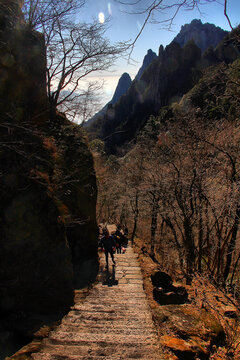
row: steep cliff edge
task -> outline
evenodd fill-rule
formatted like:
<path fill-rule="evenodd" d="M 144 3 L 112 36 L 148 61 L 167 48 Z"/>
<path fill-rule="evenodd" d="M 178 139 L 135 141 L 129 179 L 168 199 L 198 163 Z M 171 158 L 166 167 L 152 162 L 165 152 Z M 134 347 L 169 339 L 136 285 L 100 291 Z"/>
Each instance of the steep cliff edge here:
<path fill-rule="evenodd" d="M 182 48 L 188 41 L 193 40 L 195 43 L 201 50 L 203 53 L 210 46 L 216 47 L 221 40 L 229 33 L 219 27 L 217 27 L 213 24 L 207 23 L 202 24 L 201 20 L 195 19 L 189 24 L 186 24 L 182 26 L 180 31 L 178 35 L 173 39 L 173 42 L 177 42 Z"/>
<path fill-rule="evenodd" d="M 120 99 L 118 103 L 113 106 L 110 111 L 93 123 L 88 129 L 90 135 L 92 139 L 99 138 L 105 141 L 105 150 L 110 154 L 124 154 L 129 145 L 135 143 L 138 133 L 146 123 L 150 115 L 157 115 L 161 107 L 177 102 L 197 83 L 209 66 L 223 62 L 227 64 L 231 63 L 240 56 L 239 47 L 234 39 L 239 28 L 228 34 L 219 44 L 216 48 L 210 47 L 203 53 L 193 40 L 188 41 L 183 48 L 176 42 L 170 43 L 165 49 L 160 45 L 158 57 L 146 68 L 139 81 L 134 80 L 126 95 Z"/>
<path fill-rule="evenodd" d="M 54 124 L 49 121 L 47 103 L 45 76 L 46 61 L 44 40 L 41 34 L 27 29 L 22 22 L 20 9 L 21 1 L 3 1 L 0 11 L 0 99 L 0 134 L 1 138 L 0 149 L 0 227 L 1 231 L 0 244 L 0 355 L 1 360 L 15 352 L 41 326 L 56 320 L 66 313 L 73 302 L 74 286 L 82 287 L 94 280 L 98 269 L 97 248 L 97 231 L 95 211 L 97 189 L 92 159 L 84 133 L 78 126 L 73 126 L 62 114 L 57 114 Z"/>
<path fill-rule="evenodd" d="M 149 49 L 147 53 L 144 58 L 143 63 L 137 74 L 135 78 L 136 80 L 140 80 L 141 77 L 146 68 L 153 62 L 153 60 L 157 59 L 157 54 L 150 49 Z"/>

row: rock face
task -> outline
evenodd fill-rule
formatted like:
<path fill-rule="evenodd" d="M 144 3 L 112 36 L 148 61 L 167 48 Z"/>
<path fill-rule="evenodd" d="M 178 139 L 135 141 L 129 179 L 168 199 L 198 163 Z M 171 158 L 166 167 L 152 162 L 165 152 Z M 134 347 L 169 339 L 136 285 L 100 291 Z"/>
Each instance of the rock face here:
<path fill-rule="evenodd" d="M 186 24 L 182 26 L 180 31 L 178 35 L 173 39 L 173 42 L 177 42 L 182 48 L 188 41 L 193 40 L 195 43 L 203 52 L 210 46 L 216 47 L 221 40 L 228 34 L 228 32 L 212 24 L 207 23 L 203 24 L 200 20 L 194 19 L 190 24 Z"/>
<path fill-rule="evenodd" d="M 105 116 L 102 121 L 102 125 L 99 132 L 98 137 L 102 139 L 108 138 L 105 143 L 106 149 L 109 153 L 116 153 L 116 148 L 133 139 L 137 131 L 142 128 L 151 114 L 154 115 L 158 112 L 160 107 L 180 99 L 182 95 L 191 89 L 199 74 L 195 69 L 196 63 L 201 59 L 201 51 L 195 44 L 188 44 L 182 49 L 176 42 L 166 47 L 162 58 L 152 62 L 144 72 L 139 81 L 134 81 L 128 91 L 126 96 L 122 97 L 116 105 Z M 89 130 L 94 130 L 94 123 Z M 116 128 L 120 129 L 115 136 Z"/>
<path fill-rule="evenodd" d="M 111 114 L 112 105 L 116 104 L 120 99 L 121 97 L 122 96 L 126 94 L 132 83 L 131 76 L 127 73 L 123 73 L 119 80 L 113 96 L 112 100 L 108 103 L 96 114 L 90 119 L 86 122 L 85 126 L 88 127 L 95 121 L 98 121 L 99 118 L 104 116 L 110 108 L 110 112 Z M 153 60 L 157 58 L 157 55 L 150 48 L 144 58 L 143 63 L 136 76 L 135 79 L 138 80 L 140 79 L 143 73 L 147 67 L 151 64 Z"/>
<path fill-rule="evenodd" d="M 79 126 L 72 124 L 61 116 L 60 118 L 58 136 L 55 135 L 57 147 L 62 154 L 62 161 L 55 167 L 57 175 L 59 173 L 57 191 L 57 195 L 60 206 L 62 221 L 65 223 L 67 240 L 70 247 L 74 272 L 74 288 L 80 288 L 95 280 L 98 269 L 97 241 L 98 231 L 96 220 L 96 205 L 97 195 L 96 178 L 94 169 L 92 156 L 88 148 L 86 136 Z"/>
<path fill-rule="evenodd" d="M 98 119 L 106 114 L 108 110 L 112 108 L 112 105 L 116 104 L 120 99 L 121 97 L 122 96 L 126 94 L 132 83 L 131 76 L 127 73 L 123 73 L 118 82 L 118 84 L 115 90 L 112 100 L 108 103 L 96 114 L 90 119 L 89 119 L 85 125 L 86 127 L 90 126 L 93 122 L 98 120 Z M 157 55 L 150 48 L 144 58 L 143 63 L 136 76 L 135 79 L 138 80 L 140 79 L 143 73 L 147 67 L 151 64 L 153 60 L 157 58 Z"/>
<path fill-rule="evenodd" d="M 46 94 L 46 58 L 44 38 L 41 34 L 30 30 L 23 25 L 20 10 L 21 1 L 12 0 L 8 6 L 8 0 L 1 5 L 0 18 L 0 36 L 1 40 L 0 57 L 0 109 L 1 113 L 7 113 L 12 117 L 20 121 L 27 118 L 36 116 L 39 123 L 46 118 L 47 99 Z M 6 101 L 6 99 L 14 99 L 14 101 Z"/>
<path fill-rule="evenodd" d="M 115 104 L 120 98 L 122 95 L 126 94 L 126 93 L 130 86 L 132 81 L 130 75 L 127 73 L 123 73 L 123 74 L 120 78 L 112 99 L 110 102 L 111 104 Z"/>
<path fill-rule="evenodd" d="M 122 96 L 126 94 L 132 83 L 131 77 L 128 73 L 124 73 L 120 78 L 117 86 L 114 93 L 112 100 L 108 103 L 96 114 L 90 119 L 89 119 L 85 125 L 85 126 L 89 126 L 95 121 L 106 114 L 108 109 L 113 107 L 111 106 L 115 104 L 116 104 Z M 143 63 L 136 76 L 135 79 L 138 80 L 140 79 L 143 73 L 147 67 L 151 64 L 153 60 L 157 58 L 157 55 L 150 48 L 144 58 Z"/>
<path fill-rule="evenodd" d="M 136 76 L 135 79 L 138 80 L 140 79 L 142 75 L 145 70 L 157 57 L 156 53 L 154 52 L 153 52 L 150 48 L 144 58 L 143 63 Z"/>
<path fill-rule="evenodd" d="M 188 298 L 188 294 L 186 290 L 183 286 L 175 286 L 174 287 L 172 278 L 166 273 L 161 271 L 154 271 L 154 272 L 151 276 L 152 283 L 154 287 L 153 290 L 153 296 L 156 301 L 161 305 L 178 304 L 182 304 L 186 303 Z"/>
<path fill-rule="evenodd" d="M 0 50 L 0 109 L 1 113 L 0 126 L 1 143 L 0 148 L 0 227 L 1 231 L 0 246 L 0 311 L 1 315 L 0 330 L 0 359 L 15 352 L 39 327 L 57 320 L 65 313 L 73 303 L 73 285 L 82 286 L 94 280 L 98 270 L 97 247 L 97 231 L 95 211 L 97 190 L 93 162 L 84 133 L 78 126 L 73 126 L 62 114 L 57 114 L 54 124 L 50 122 L 48 117 L 45 75 L 46 58 L 43 37 L 39 34 L 25 28 L 20 15 L 20 1 L 3 2 L 7 7 L 0 9 L 0 40 L 3 45 Z"/>
<path fill-rule="evenodd" d="M 165 106 L 169 106 L 180 101 L 184 94 L 191 90 L 200 79 L 209 66 L 219 64 L 224 61 L 227 64 L 231 63 L 239 57 L 239 49 L 234 37 L 238 36 L 239 28 L 227 35 L 215 49 L 211 46 L 204 54 L 193 40 L 188 41 L 183 48 L 177 42 L 173 42 L 164 49 L 161 45 L 159 49 L 159 56 L 147 68 L 142 75 L 140 80 L 134 80 L 126 95 L 119 100 L 108 112 L 97 121 L 92 123 L 88 130 L 93 138 L 105 139 L 105 150 L 110 154 L 123 154 L 129 143 L 134 142 L 139 132 L 144 126 L 151 115 L 155 116 L 159 114 L 159 110 Z"/>
<path fill-rule="evenodd" d="M 87 126 L 86 127 L 90 126 L 93 122 L 102 116 L 103 116 L 107 113 L 108 109 L 112 107 L 112 105 L 116 104 L 122 96 L 126 94 L 128 92 L 127 91 L 131 85 L 132 81 L 130 75 L 127 73 L 123 73 L 119 80 L 112 99 L 97 113 L 83 125 Z"/>

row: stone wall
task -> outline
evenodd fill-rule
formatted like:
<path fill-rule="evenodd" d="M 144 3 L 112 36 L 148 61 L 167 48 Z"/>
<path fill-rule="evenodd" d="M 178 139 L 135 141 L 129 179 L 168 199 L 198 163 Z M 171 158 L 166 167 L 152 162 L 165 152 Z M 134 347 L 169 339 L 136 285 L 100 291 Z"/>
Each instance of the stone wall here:
<path fill-rule="evenodd" d="M 31 118 L 40 122 L 46 119 L 47 100 L 46 93 L 46 57 L 44 39 L 43 35 L 34 31 L 29 30 L 24 24 L 21 16 L 15 16 L 21 12 L 17 2 L 13 1 L 3 5 L 0 9 L 0 41 L 1 45 L 0 50 L 0 109 L 1 113 L 8 113 L 14 121 L 18 120 L 22 121 Z"/>
<path fill-rule="evenodd" d="M 20 1 L 3 0 L 1 4 L 0 11 L 0 160 L 0 311 L 1 315 L 0 328 L 0 360 L 15 352 L 42 325 L 51 323 L 65 314 L 73 303 L 74 291 L 74 281 L 77 286 L 83 286 L 94 280 L 98 270 L 97 245 L 97 231 L 95 210 L 96 202 L 96 182 L 92 158 L 84 135 L 79 128 L 60 115 L 55 118 L 56 123 L 52 124 L 48 117 L 45 73 L 46 67 L 46 58 L 44 40 L 42 35 L 25 27 L 20 12 Z"/>

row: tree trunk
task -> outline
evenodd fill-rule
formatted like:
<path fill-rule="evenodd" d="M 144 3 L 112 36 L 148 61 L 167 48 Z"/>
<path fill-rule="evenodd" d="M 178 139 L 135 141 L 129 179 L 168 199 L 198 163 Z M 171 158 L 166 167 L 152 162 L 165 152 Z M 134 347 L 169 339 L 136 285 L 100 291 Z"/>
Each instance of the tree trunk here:
<path fill-rule="evenodd" d="M 184 222 L 184 226 L 185 238 L 184 240 L 186 249 L 187 263 L 187 284 L 190 284 L 191 282 L 193 272 L 194 268 L 195 256 L 195 248 L 193 238 L 192 229 L 189 218 L 185 217 Z"/>
<path fill-rule="evenodd" d="M 199 216 L 199 223 L 198 240 L 198 270 L 201 274 L 202 270 L 202 255 L 203 237 L 203 225 L 202 208 L 202 203 L 200 199 Z"/>
<path fill-rule="evenodd" d="M 181 270 L 183 274 L 185 273 L 184 268 L 183 256 L 183 251 L 181 246 L 178 240 L 176 231 L 173 224 L 172 223 L 170 219 L 171 218 L 166 218 L 165 221 L 167 225 L 171 230 L 173 234 L 175 242 L 178 252 L 179 258 L 179 262 Z"/>
<path fill-rule="evenodd" d="M 230 272 L 230 269 L 232 261 L 233 252 L 235 249 L 236 243 L 236 239 L 239 226 L 240 208 L 240 204 L 237 205 L 237 206 L 233 228 L 231 239 L 228 246 L 226 258 L 226 263 L 224 271 L 223 280 L 223 285 L 226 286 L 226 282 Z"/>
<path fill-rule="evenodd" d="M 154 257 L 155 240 L 156 238 L 157 223 L 158 207 L 157 200 L 158 199 L 154 198 L 152 210 L 151 219 L 151 256 Z"/>
<path fill-rule="evenodd" d="M 136 233 L 138 218 L 139 213 L 138 204 L 138 191 L 135 196 L 135 201 L 134 218 L 134 223 L 131 239 L 132 246 L 134 242 L 134 238 Z"/>

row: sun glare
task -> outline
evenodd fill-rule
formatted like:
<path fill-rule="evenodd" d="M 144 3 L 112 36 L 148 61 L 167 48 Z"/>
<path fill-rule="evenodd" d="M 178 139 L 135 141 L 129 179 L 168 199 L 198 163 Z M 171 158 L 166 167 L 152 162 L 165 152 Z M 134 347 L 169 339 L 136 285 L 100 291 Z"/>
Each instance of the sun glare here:
<path fill-rule="evenodd" d="M 98 19 L 101 24 L 103 24 L 105 21 L 105 16 L 103 12 L 100 12 L 98 15 Z"/>

